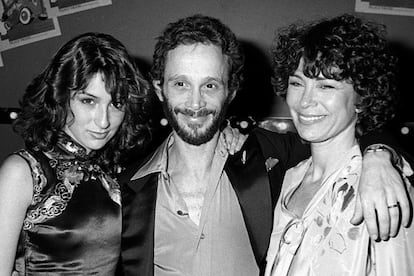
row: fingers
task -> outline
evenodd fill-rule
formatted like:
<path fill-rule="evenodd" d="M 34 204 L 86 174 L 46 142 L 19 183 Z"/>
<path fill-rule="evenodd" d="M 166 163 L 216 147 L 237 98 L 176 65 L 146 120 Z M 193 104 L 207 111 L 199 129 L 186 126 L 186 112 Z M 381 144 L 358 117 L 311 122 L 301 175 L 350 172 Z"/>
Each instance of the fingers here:
<path fill-rule="evenodd" d="M 386 240 L 397 235 L 402 222 L 405 227 L 409 225 L 412 214 L 412 210 L 410 202 L 403 179 L 400 174 L 392 165 L 388 159 L 380 158 L 378 159 L 376 155 L 371 155 L 368 159 L 363 161 L 363 170 L 361 174 L 361 179 L 359 189 L 361 195 L 364 218 L 366 221 L 368 231 L 372 239 L 377 240 Z"/>
<path fill-rule="evenodd" d="M 380 202 L 382 203 L 376 205 L 377 215 L 378 219 L 379 237 L 381 240 L 385 240 L 389 239 L 390 231 L 390 217 L 387 205 L 387 203 L 383 202 L 385 203 Z"/>
<path fill-rule="evenodd" d="M 412 214 L 412 210 L 409 197 L 408 198 L 407 192 L 403 183 L 400 184 L 402 185 L 397 185 L 394 190 L 395 196 L 395 201 L 388 201 L 391 202 L 397 202 L 399 206 L 398 211 L 399 211 L 398 218 L 404 227 L 408 227 L 410 222 L 410 219 Z M 402 178 L 400 182 L 403 182 Z"/>
<path fill-rule="evenodd" d="M 225 140 L 225 144 L 227 148 L 227 150 L 230 150 L 231 148 L 232 141 L 233 141 L 235 137 L 234 138 L 233 129 L 230 127 L 226 127 L 223 131 L 224 138 Z"/>
<path fill-rule="evenodd" d="M 240 151 L 247 139 L 248 139 L 249 135 L 250 134 L 240 134 L 237 147 L 237 151 L 236 149 L 237 152 Z"/>
<path fill-rule="evenodd" d="M 377 221 L 377 216 L 374 205 L 370 203 L 365 203 L 367 204 L 362 203 L 362 207 L 366 226 L 367 226 L 367 229 L 370 236 L 373 240 L 377 240 L 379 236 L 379 231 Z"/>
<path fill-rule="evenodd" d="M 231 145 L 229 151 L 229 152 L 232 156 L 234 153 L 239 151 L 241 147 L 239 149 L 238 147 L 241 134 L 239 130 L 236 128 L 232 128 L 233 136 L 233 140 L 232 138 Z"/>
<path fill-rule="evenodd" d="M 246 135 L 240 134 L 237 145 L 236 146 L 236 152 L 240 151 L 242 147 L 248 136 Z"/>
<path fill-rule="evenodd" d="M 407 195 L 403 180 L 397 173 L 393 178 L 393 186 L 387 186 L 385 189 L 387 197 L 387 206 L 390 222 L 389 237 L 395 237 L 398 233 L 399 229 L 402 224 L 407 227 L 410 221 L 411 214 L 412 210 L 410 204 L 408 195 Z"/>
<path fill-rule="evenodd" d="M 232 128 L 228 126 L 223 129 L 221 134 L 220 137 L 221 142 L 224 143 L 225 146 L 228 152 L 232 155 L 240 151 L 245 141 L 247 140 L 248 136 L 247 134 L 243 134 L 236 128 Z"/>
<path fill-rule="evenodd" d="M 400 212 L 399 205 L 396 203 L 392 204 L 389 204 L 387 208 L 388 208 L 389 218 L 390 216 L 390 223 L 389 236 L 391 237 L 395 237 L 397 234 L 399 229 L 400 221 Z"/>
<path fill-rule="evenodd" d="M 385 192 L 387 200 L 386 201 L 386 206 L 382 206 L 380 207 L 388 210 L 382 210 L 386 213 L 385 217 L 388 217 L 388 223 L 381 224 L 380 218 L 379 220 L 381 236 L 381 240 L 385 240 L 391 237 L 395 237 L 397 235 L 400 225 L 401 220 L 400 219 L 400 210 L 398 206 L 398 200 L 396 196 L 396 192 L 402 185 L 402 183 L 396 183 L 391 186 L 389 185 L 385 187 Z M 386 229 L 387 225 L 390 228 Z"/>
<path fill-rule="evenodd" d="M 398 196 L 399 210 L 401 213 L 401 222 L 404 227 L 408 227 L 409 226 L 412 214 L 412 208 L 410 203 L 408 199 L 409 198 L 405 196 L 401 198 L 399 197 Z"/>
<path fill-rule="evenodd" d="M 355 225 L 359 225 L 363 220 L 363 212 L 360 200 L 359 195 L 357 195 L 357 198 L 355 206 L 354 211 L 353 217 L 352 217 L 350 222 Z"/>
<path fill-rule="evenodd" d="M 351 220 L 352 224 L 356 225 L 360 223 L 365 219 L 365 221 L 369 235 L 374 240 L 387 240 L 391 237 L 395 237 L 398 233 L 399 228 L 400 224 L 400 209 L 398 203 L 385 203 L 388 202 L 399 202 L 391 199 L 386 200 L 380 200 L 369 202 L 361 203 L 360 199 L 358 196 L 355 207 L 354 214 Z M 379 198 L 385 199 L 385 195 L 383 198 L 382 196 Z"/>
<path fill-rule="evenodd" d="M 234 139 L 234 135 L 231 127 L 227 126 L 222 131 L 221 136 L 220 134 L 220 139 L 224 144 L 226 148 L 229 153 L 231 152 L 231 148 L 232 142 Z"/>
<path fill-rule="evenodd" d="M 224 128 L 220 136 L 221 141 L 223 142 L 228 152 L 232 155 L 236 152 L 240 150 L 241 146 L 239 146 L 239 142 L 241 134 L 238 129 L 227 126 L 228 127 Z M 240 143 L 242 146 L 244 141 Z"/>
<path fill-rule="evenodd" d="M 365 219 L 368 232 L 370 236 L 373 240 L 387 240 L 391 237 L 395 237 L 398 233 L 401 222 L 401 216 L 399 202 L 395 199 L 390 199 L 386 201 L 381 200 L 381 201 L 374 202 L 374 204 L 369 203 L 361 204 L 358 198 L 355 208 L 354 215 L 350 222 L 356 225 L 360 223 Z M 385 203 L 387 202 L 394 202 L 392 203 Z M 360 208 L 362 204 L 363 208 Z M 405 208 L 410 208 L 409 206 Z"/>
<path fill-rule="evenodd" d="M 226 148 L 228 148 L 225 136 L 223 132 L 221 132 L 219 137 L 220 141 L 220 142 L 224 144 Z"/>

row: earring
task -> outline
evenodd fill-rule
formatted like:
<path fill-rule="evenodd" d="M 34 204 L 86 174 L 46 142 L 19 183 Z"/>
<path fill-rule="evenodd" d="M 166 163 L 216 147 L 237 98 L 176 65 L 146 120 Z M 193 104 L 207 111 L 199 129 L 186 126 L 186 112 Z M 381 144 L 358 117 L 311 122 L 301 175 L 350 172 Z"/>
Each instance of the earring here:
<path fill-rule="evenodd" d="M 362 110 L 358 108 L 355 108 L 355 113 L 359 114 L 360 112 L 361 114 Z"/>

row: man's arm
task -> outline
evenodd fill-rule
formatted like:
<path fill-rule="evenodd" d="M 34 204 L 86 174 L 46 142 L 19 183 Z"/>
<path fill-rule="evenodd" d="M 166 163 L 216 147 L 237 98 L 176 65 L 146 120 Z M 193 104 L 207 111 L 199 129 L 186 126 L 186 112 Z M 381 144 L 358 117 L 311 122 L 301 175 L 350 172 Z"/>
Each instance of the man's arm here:
<path fill-rule="evenodd" d="M 351 221 L 354 225 L 361 222 L 365 219 L 368 231 L 372 239 L 377 240 L 386 240 L 396 235 L 400 227 L 401 223 L 406 227 L 409 223 L 412 212 L 410 201 L 407 195 L 404 183 L 401 175 L 402 171 L 397 168 L 401 166 L 401 155 L 410 163 L 409 166 L 413 167 L 413 158 L 401 148 L 394 137 L 390 133 L 377 131 L 361 137 L 360 141 L 361 149 L 364 153 L 360 184 L 358 194 L 359 199 L 357 202 L 354 215 Z"/>
<path fill-rule="evenodd" d="M 391 154 L 394 149 L 407 160 L 413 169 L 414 158 L 401 149 L 393 136 L 386 132 L 373 132 L 360 138 L 361 150 L 367 149 L 369 146 L 379 144 L 388 146 L 392 151 L 381 150 L 369 150 L 364 154 L 362 171 L 358 194 L 358 198 L 354 214 L 351 223 L 358 224 L 365 220 L 369 234 L 375 240 L 385 240 L 396 235 L 401 224 L 407 226 L 411 216 L 412 210 L 400 172 L 395 168 L 396 157 Z M 274 133 L 257 127 L 254 131 L 263 145 L 264 141 L 267 145 L 267 151 L 263 152 L 266 158 L 271 155 L 278 156 L 279 162 L 283 165 L 284 171 L 294 166 L 299 162 L 310 156 L 310 151 L 308 145 L 302 143 L 300 137 L 296 134 L 291 133 L 287 134 L 280 134 Z M 240 150 L 241 144 L 238 145 L 234 152 Z M 233 142 L 240 143 L 240 139 Z"/>
<path fill-rule="evenodd" d="M 386 240 L 396 235 L 402 223 L 406 227 L 410 220 L 412 213 L 412 206 L 406 192 L 405 186 L 401 176 L 401 172 L 395 167 L 396 160 L 403 156 L 408 162 L 413 169 L 413 158 L 400 147 L 397 141 L 390 133 L 377 131 L 364 136 L 360 140 L 361 150 L 363 151 L 368 148 L 379 144 L 389 148 L 391 150 L 368 150 L 363 157 L 363 164 L 358 194 L 358 199 L 353 218 L 351 222 L 355 224 L 359 223 L 365 220 L 369 234 L 375 240 Z M 276 152 L 283 152 L 277 156 L 285 157 L 287 159 L 279 161 L 285 164 L 285 171 L 310 155 L 309 147 L 301 141 L 298 135 L 292 133 L 288 135 L 265 135 L 269 138 L 273 140 L 271 144 Z M 397 204 L 397 207 L 391 207 Z"/>

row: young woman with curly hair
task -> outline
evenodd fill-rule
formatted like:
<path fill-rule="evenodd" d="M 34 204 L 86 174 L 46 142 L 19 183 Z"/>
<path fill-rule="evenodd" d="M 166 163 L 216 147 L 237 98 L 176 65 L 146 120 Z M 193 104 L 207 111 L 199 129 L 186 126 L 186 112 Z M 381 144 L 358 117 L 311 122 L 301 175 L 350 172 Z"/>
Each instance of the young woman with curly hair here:
<path fill-rule="evenodd" d="M 111 35 L 96 33 L 86 33 L 72 39 L 60 48 L 44 71 L 37 76 L 28 87 L 21 102 L 21 112 L 14 125 L 15 130 L 24 138 L 26 148 L 9 156 L 0 169 L 0 255 L 0 275 L 9 275 L 13 273 L 19 275 L 115 275 L 120 252 L 121 222 L 120 189 L 114 177 L 119 167 L 123 153 L 133 148 L 142 146 L 150 136 L 147 121 L 148 83 L 144 80 L 124 46 Z"/>
<path fill-rule="evenodd" d="M 276 91 L 285 96 L 298 134 L 311 145 L 311 157 L 288 171 L 285 176 L 280 197 L 275 209 L 274 224 L 267 259 L 266 275 L 407 275 L 414 275 L 414 227 L 402 228 L 395 238 L 380 243 L 370 240 L 365 223 L 355 226 L 350 222 L 357 199 L 356 194 L 360 180 L 362 160 L 358 139 L 359 135 L 378 128 L 393 116 L 396 93 L 396 59 L 387 48 L 383 27 L 351 15 L 345 15 L 301 26 L 293 25 L 280 33 L 273 51 L 274 71 L 273 83 Z M 396 163 L 403 175 L 409 195 L 412 199 L 414 193 L 407 176 L 412 176 L 411 167 L 401 158 Z M 399 202 L 388 199 L 389 213 L 398 212 Z M 372 150 L 381 151 L 382 147 Z"/>

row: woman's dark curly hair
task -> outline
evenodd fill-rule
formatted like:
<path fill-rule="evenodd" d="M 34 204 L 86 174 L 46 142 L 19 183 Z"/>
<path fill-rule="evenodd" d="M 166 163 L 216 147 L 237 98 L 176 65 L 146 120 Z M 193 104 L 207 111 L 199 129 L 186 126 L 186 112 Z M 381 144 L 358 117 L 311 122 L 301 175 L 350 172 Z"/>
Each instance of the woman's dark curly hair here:
<path fill-rule="evenodd" d="M 299 64 L 300 58 L 304 59 L 304 74 L 309 78 L 316 78 L 321 72 L 325 77 L 339 81 L 346 80 L 351 82 L 355 91 L 360 97 L 360 101 L 356 107 L 362 111 L 358 114 L 357 129 L 359 135 L 380 127 L 394 116 L 395 103 L 397 96 L 396 74 L 397 68 L 397 59 L 388 49 L 385 37 L 385 27 L 376 23 L 367 21 L 352 15 L 345 14 L 341 16 L 304 25 L 294 24 L 281 31 L 275 41 L 275 45 L 272 50 L 273 68 L 273 74 L 272 83 L 277 94 L 286 97 L 289 76 L 293 75 Z"/>
<path fill-rule="evenodd" d="M 20 103 L 21 111 L 14 123 L 14 130 L 22 136 L 27 147 L 37 147 L 45 151 L 50 150 L 56 143 L 58 134 L 65 127 L 68 113 L 71 112 L 69 103 L 71 98 L 77 93 L 82 93 L 93 76 L 98 73 L 102 74 L 107 91 L 111 94 L 113 104 L 122 104 L 125 111 L 125 117 L 118 131 L 105 147 L 97 152 L 100 164 L 108 171 L 113 172 L 117 167 L 121 159 L 121 154 L 137 146 L 142 146 L 150 137 L 148 125 L 148 98 L 149 84 L 142 76 L 122 43 L 108 34 L 96 33 L 85 33 L 74 38 L 59 49 L 43 72 L 36 77 L 27 88 Z"/>
<path fill-rule="evenodd" d="M 217 19 L 210 17 L 197 14 L 169 24 L 160 37 L 158 36 L 153 57 L 153 62 L 150 75 L 151 79 L 163 82 L 165 64 L 168 51 L 175 49 L 178 45 L 189 45 L 199 43 L 208 44 L 212 44 L 219 47 L 228 58 L 229 70 L 229 90 L 233 93 L 240 89 L 243 79 L 244 55 L 235 34 L 225 25 Z"/>

